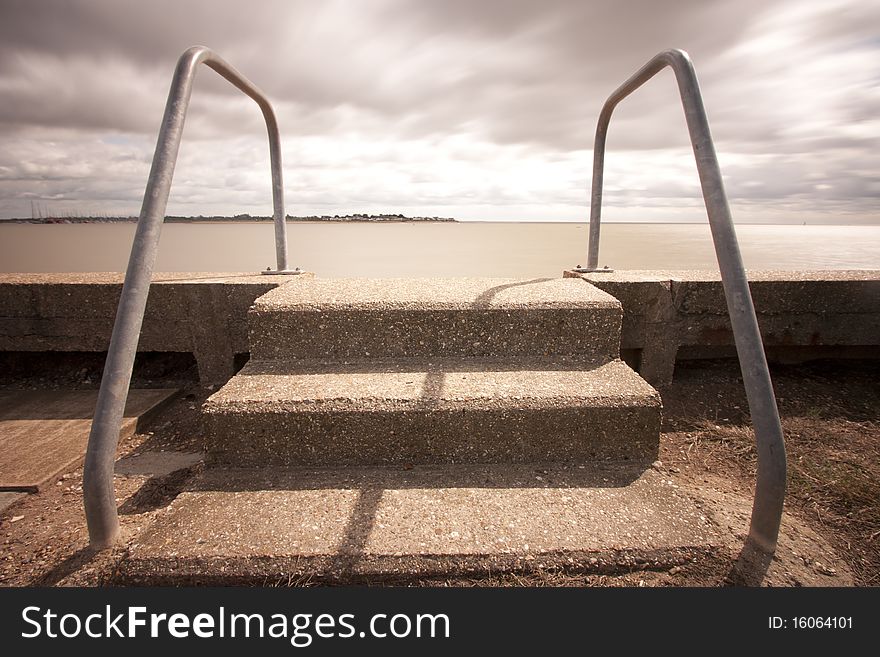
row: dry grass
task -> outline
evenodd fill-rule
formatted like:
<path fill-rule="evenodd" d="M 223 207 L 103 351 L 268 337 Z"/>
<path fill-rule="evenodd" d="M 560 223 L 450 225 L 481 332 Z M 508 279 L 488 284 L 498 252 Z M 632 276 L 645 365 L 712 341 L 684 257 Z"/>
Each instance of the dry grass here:
<path fill-rule="evenodd" d="M 819 530 L 844 556 L 855 574 L 857 584 L 865 586 L 880 585 L 880 384 L 880 370 L 875 363 L 836 363 L 774 369 L 773 376 L 779 401 L 788 458 L 787 507 Z M 664 401 L 672 413 L 667 413 L 666 427 L 687 462 L 700 469 L 741 477 L 745 486 L 753 486 L 756 461 L 754 435 L 744 410 L 747 406 L 734 368 L 725 375 L 721 366 L 704 365 L 684 372 L 679 382 L 664 394 Z"/>

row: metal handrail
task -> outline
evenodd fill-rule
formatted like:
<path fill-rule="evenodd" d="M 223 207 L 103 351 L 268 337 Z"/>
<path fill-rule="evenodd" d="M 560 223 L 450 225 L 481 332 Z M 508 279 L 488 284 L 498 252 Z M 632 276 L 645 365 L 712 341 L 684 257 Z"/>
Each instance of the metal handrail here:
<path fill-rule="evenodd" d="M 781 520 L 786 484 L 786 452 L 777 406 L 758 324 L 735 232 L 706 113 L 693 64 L 686 52 L 674 49 L 659 53 L 609 96 L 599 116 L 595 139 L 588 260 L 588 267 L 576 269 L 582 272 L 598 271 L 598 257 L 606 135 L 612 113 L 618 103 L 666 67 L 672 68 L 676 78 L 696 161 L 732 327 L 756 439 L 758 460 L 756 488 L 748 538 L 752 546 L 771 554 L 775 551 Z"/>
<path fill-rule="evenodd" d="M 207 47 L 195 46 L 185 51 L 178 60 L 168 97 L 142 205 L 103 374 L 84 464 L 83 481 L 84 504 L 91 546 L 101 548 L 112 545 L 118 536 L 119 526 L 113 481 L 114 467 L 119 435 L 166 208 L 197 66 L 203 63 L 214 70 L 257 103 L 264 117 L 269 137 L 277 270 L 263 273 L 298 274 L 300 269 L 288 269 L 280 142 L 280 136 L 274 111 L 267 97 L 243 75 Z"/>

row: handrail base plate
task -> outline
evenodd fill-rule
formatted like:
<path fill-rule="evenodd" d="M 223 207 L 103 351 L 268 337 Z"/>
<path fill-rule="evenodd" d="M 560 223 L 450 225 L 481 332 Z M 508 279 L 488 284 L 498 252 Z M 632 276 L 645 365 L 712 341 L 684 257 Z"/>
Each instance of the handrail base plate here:
<path fill-rule="evenodd" d="M 269 269 L 259 272 L 264 275 L 299 275 L 305 273 L 305 271 L 298 268 L 292 270 L 288 269 L 282 270 L 271 270 Z"/>

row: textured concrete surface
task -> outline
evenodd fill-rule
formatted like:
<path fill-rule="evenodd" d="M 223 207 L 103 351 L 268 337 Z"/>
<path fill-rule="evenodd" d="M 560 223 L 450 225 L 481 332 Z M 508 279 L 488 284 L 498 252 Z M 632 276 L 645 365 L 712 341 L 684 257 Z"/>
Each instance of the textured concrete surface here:
<path fill-rule="evenodd" d="M 255 304 L 255 311 L 302 310 L 464 310 L 488 308 L 505 310 L 520 309 L 575 308 L 590 309 L 601 307 L 617 308 L 619 304 L 612 297 L 595 288 L 579 286 L 572 281 L 561 278 L 528 279 L 476 278 L 322 279 L 316 278 L 308 280 L 294 279 L 260 298 Z"/>
<path fill-rule="evenodd" d="M 250 342 L 252 359 L 322 359 L 463 357 L 494 358 L 558 356 L 604 361 L 618 356 L 621 315 L 620 303 L 597 288 L 562 279 L 320 279 L 291 281 L 256 300 L 250 315 Z"/>
<path fill-rule="evenodd" d="M 182 469 L 190 468 L 203 461 L 204 454 L 197 452 L 159 451 L 161 452 L 145 452 L 132 454 L 118 460 L 115 465 L 115 474 L 128 476 L 136 475 L 162 477 Z"/>
<path fill-rule="evenodd" d="M 208 451 L 216 460 L 236 464 L 339 464 L 519 462 L 554 460 L 628 459 L 654 460 L 658 448 L 660 401 L 657 392 L 622 362 L 614 361 L 588 369 L 574 369 L 570 364 L 457 361 L 418 362 L 401 360 L 378 363 L 312 365 L 308 367 L 292 362 L 251 362 L 204 405 Z"/>
<path fill-rule="evenodd" d="M 622 349 L 641 352 L 641 372 L 655 385 L 670 380 L 677 352 L 685 356 L 703 345 L 718 354 L 732 345 L 718 273 L 705 271 L 621 271 L 583 276 L 623 302 Z M 306 283 L 252 273 L 158 273 L 151 291 L 138 350 L 194 352 L 203 383 L 222 383 L 232 375 L 234 354 L 249 352 L 246 313 L 255 299 L 283 283 Z M 880 271 L 749 272 L 765 342 L 778 350 L 810 347 L 810 353 L 838 358 L 840 350 L 876 346 L 880 328 Z M 0 274 L 0 351 L 106 351 L 122 283 L 122 274 L 90 273 L 86 274 Z M 309 343 L 321 329 L 320 323 L 298 333 L 298 343 Z M 598 334 L 599 327 L 584 327 L 583 335 Z M 523 331 L 545 329 L 533 323 Z M 687 320 L 688 324 L 679 328 L 678 320 Z"/>
<path fill-rule="evenodd" d="M 613 272 L 600 274 L 587 274 L 582 277 L 617 298 L 623 306 L 623 316 L 620 346 L 622 352 L 639 349 L 638 371 L 649 383 L 662 384 L 671 382 L 678 348 L 676 329 L 677 323 L 676 313 L 671 300 L 671 280 L 660 273 L 644 272 Z M 574 275 L 569 271 L 565 275 Z"/>
<path fill-rule="evenodd" d="M 72 391 L 0 391 L 0 490 L 36 491 L 44 483 L 71 466 L 84 456 L 98 393 L 94 390 Z M 170 389 L 134 389 L 129 393 L 120 434 L 124 436 L 135 432 L 139 421 L 144 421 L 150 412 L 156 410 L 178 391 Z"/>
<path fill-rule="evenodd" d="M 593 467 L 533 464 L 529 466 L 465 466 L 394 468 L 214 470 L 206 472 L 190 491 L 182 493 L 133 546 L 118 570 L 121 584 L 216 583 L 263 583 L 307 576 L 345 581 L 362 577 L 395 579 L 452 574 L 463 576 L 548 567 L 600 572 L 639 567 L 668 568 L 697 553 L 710 553 L 721 543 L 717 530 L 686 495 L 656 471 L 619 464 Z"/>
<path fill-rule="evenodd" d="M 713 357 L 733 355 L 734 338 L 730 327 L 720 274 L 714 271 L 664 271 L 628 271 L 582 274 L 566 272 L 565 277 L 579 277 L 602 289 L 621 301 L 624 311 L 621 342 L 622 350 L 638 350 L 641 356 L 639 370 L 647 380 L 657 385 L 671 382 L 676 357 Z M 877 348 L 880 331 L 880 270 L 850 271 L 751 271 L 747 273 L 763 339 L 769 356 L 792 360 L 840 356 L 847 353 L 869 354 L 865 348 Z"/>
<path fill-rule="evenodd" d="M 160 273 L 154 275 L 138 347 L 139 351 L 192 352 L 197 360 L 202 383 L 222 383 L 232 375 L 234 354 L 248 352 L 246 316 L 249 308 L 256 298 L 286 281 L 288 277 L 267 276 L 259 274 L 181 273 Z M 0 351 L 107 351 L 124 276 L 113 273 L 87 273 L 83 274 L 0 274 Z"/>

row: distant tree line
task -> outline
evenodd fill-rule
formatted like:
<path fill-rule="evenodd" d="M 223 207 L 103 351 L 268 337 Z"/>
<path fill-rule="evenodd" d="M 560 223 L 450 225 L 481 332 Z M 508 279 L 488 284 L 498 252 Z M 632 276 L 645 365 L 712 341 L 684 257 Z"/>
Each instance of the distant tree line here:
<path fill-rule="evenodd" d="M 316 222 L 320 221 L 339 222 L 455 222 L 455 218 L 433 217 L 410 217 L 399 213 L 377 214 L 360 213 L 344 215 L 322 215 L 300 216 L 286 215 L 286 221 Z M 137 222 L 138 217 L 130 216 L 52 216 L 40 212 L 30 218 L 16 218 L 1 220 L 16 223 L 56 224 Z M 210 216 L 201 215 L 195 216 L 185 216 L 169 215 L 164 220 L 169 223 L 195 223 L 200 221 L 213 222 L 270 222 L 274 219 L 270 216 L 261 216 L 244 213 L 235 215 L 231 217 L 218 215 Z"/>

